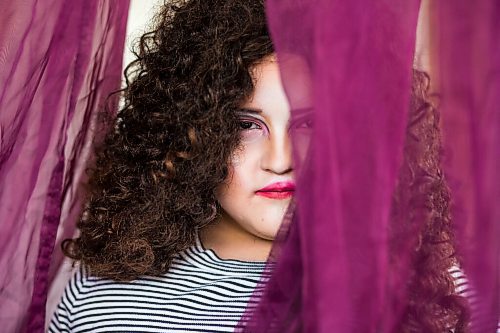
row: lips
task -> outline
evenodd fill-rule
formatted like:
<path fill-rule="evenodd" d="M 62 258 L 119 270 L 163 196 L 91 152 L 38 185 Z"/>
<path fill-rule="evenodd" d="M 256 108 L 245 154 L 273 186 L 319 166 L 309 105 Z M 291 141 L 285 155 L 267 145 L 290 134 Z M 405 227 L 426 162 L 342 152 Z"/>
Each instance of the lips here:
<path fill-rule="evenodd" d="M 292 197 L 294 193 L 295 189 L 295 184 L 289 180 L 284 182 L 279 182 L 273 183 L 255 192 L 257 195 L 273 199 L 286 199 Z"/>

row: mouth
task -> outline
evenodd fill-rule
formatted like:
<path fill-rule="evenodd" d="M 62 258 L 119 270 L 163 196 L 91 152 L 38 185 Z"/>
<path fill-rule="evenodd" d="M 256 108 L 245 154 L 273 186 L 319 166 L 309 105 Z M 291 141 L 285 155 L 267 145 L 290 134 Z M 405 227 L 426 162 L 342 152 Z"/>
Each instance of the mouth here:
<path fill-rule="evenodd" d="M 295 183 L 288 181 L 283 182 L 277 182 L 269 185 L 255 192 L 256 195 L 268 198 L 275 199 L 287 199 L 293 196 L 295 189 Z"/>

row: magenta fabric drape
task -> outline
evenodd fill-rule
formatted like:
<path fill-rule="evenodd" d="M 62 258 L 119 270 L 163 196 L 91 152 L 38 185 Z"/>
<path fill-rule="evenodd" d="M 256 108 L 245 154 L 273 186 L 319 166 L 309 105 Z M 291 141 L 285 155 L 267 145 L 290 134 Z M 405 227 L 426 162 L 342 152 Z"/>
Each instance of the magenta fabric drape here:
<path fill-rule="evenodd" d="M 300 167 L 297 194 L 297 210 L 290 227 L 290 234 L 280 253 L 278 263 L 253 323 L 246 328 L 250 332 L 366 332 L 385 331 L 392 322 L 378 322 L 387 306 L 388 254 L 387 232 L 392 194 L 401 161 L 410 89 L 412 59 L 415 45 L 415 35 L 419 1 L 354 1 L 267 1 L 268 19 L 280 62 L 283 80 L 292 109 L 292 118 L 298 117 L 304 101 L 296 97 L 305 95 L 300 90 L 309 90 L 314 110 L 314 130 L 311 137 L 308 160 Z M 296 148 L 304 144 L 299 132 L 292 132 Z M 304 77 L 311 77 L 308 85 L 300 84 Z M 398 288 L 402 282 L 397 281 L 389 287 Z"/>
<path fill-rule="evenodd" d="M 389 249 L 391 201 L 402 160 L 409 105 L 417 23 L 420 0 L 403 1 L 268 0 L 267 16 L 280 63 L 282 77 L 292 109 L 292 118 L 301 119 L 305 105 L 312 104 L 314 129 L 308 136 L 302 130 L 292 131 L 296 162 L 299 167 L 296 210 L 286 217 L 270 258 L 278 260 L 266 287 L 257 291 L 255 297 L 261 300 L 255 312 L 249 309 L 238 331 L 248 332 L 393 332 L 404 310 L 412 244 L 417 244 L 418 233 L 405 233 L 393 249 Z M 431 58 L 437 66 L 431 73 L 431 82 L 438 82 L 444 144 L 445 173 L 452 190 L 453 214 L 459 253 L 464 258 L 463 267 L 481 306 L 473 312 L 473 332 L 494 332 L 499 318 L 500 128 L 500 57 L 500 5 L 496 0 L 466 1 L 433 2 L 433 12 L 438 18 L 432 28 Z M 390 263 L 391 253 L 397 253 L 397 263 Z M 308 149 L 307 159 L 299 158 Z M 406 207 L 397 208 L 404 213 Z"/>
<path fill-rule="evenodd" d="M 478 298 L 472 317 L 472 326 L 475 332 L 495 332 L 500 315 L 500 2 L 492 0 L 481 0 L 473 4 L 465 0 L 449 2 L 437 2 L 434 7 L 439 24 L 436 36 L 436 55 L 442 98 L 441 108 L 445 150 L 448 154 L 445 164 L 455 202 L 453 215 L 457 228 L 457 236 L 460 246 L 457 251 L 464 256 L 464 269 Z"/>
<path fill-rule="evenodd" d="M 85 178 L 84 170 L 90 154 L 90 143 L 93 137 L 97 111 L 103 108 L 108 94 L 119 88 L 126 23 L 129 4 L 127 0 L 117 1 L 78 0 L 74 1 L 54 0 L 43 1 L 31 0 L 10 1 L 0 0 L 0 312 L 1 332 L 40 332 L 44 330 L 45 307 L 48 285 L 61 259 L 60 249 L 54 247 L 56 233 L 61 223 L 67 225 L 66 232 L 71 235 L 80 207 L 79 183 Z M 117 101 L 109 101 L 111 110 Z"/>

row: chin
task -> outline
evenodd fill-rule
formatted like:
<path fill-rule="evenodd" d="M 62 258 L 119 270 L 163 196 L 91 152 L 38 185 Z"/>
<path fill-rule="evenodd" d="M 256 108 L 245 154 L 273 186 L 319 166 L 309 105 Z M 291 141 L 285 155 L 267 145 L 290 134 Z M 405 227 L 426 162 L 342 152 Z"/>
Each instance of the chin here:
<path fill-rule="evenodd" d="M 255 232 L 255 235 L 261 238 L 268 240 L 274 240 L 276 237 L 280 228 L 282 223 L 283 217 L 281 217 L 277 219 L 266 219 L 264 218 L 259 220 L 259 224 L 265 223 L 264 224 L 264 225 L 257 226 L 254 228 Z"/>
<path fill-rule="evenodd" d="M 275 239 L 278 232 L 278 229 L 271 231 L 267 231 L 259 233 L 259 237 L 267 240 L 271 240 L 271 241 Z"/>

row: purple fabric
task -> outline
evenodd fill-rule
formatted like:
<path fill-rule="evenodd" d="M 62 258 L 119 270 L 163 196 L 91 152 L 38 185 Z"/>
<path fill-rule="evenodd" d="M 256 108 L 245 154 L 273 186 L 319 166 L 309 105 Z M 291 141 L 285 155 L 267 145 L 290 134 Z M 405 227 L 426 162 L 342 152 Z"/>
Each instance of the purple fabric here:
<path fill-rule="evenodd" d="M 61 258 L 59 248 L 53 257 L 55 237 L 60 223 L 67 224 L 67 233 L 71 234 L 80 208 L 79 184 L 84 176 L 84 167 L 88 160 L 97 111 L 102 108 L 108 94 L 119 88 L 128 5 L 128 1 L 64 0 L 38 1 L 34 0 L 14 1 L 0 0 L 0 150 L 0 320 L 3 332 L 43 332 L 48 284 Z"/>
<path fill-rule="evenodd" d="M 268 20 L 280 62 L 282 77 L 292 109 L 292 118 L 299 118 L 309 94 L 314 108 L 314 130 L 308 144 L 301 131 L 292 132 L 299 175 L 296 197 L 296 211 L 286 217 L 270 258 L 278 261 L 263 293 L 258 290 L 254 297 L 261 299 L 256 311 L 247 310 L 239 332 L 393 332 L 404 309 L 412 244 L 416 244 L 418 232 L 405 234 L 393 249 L 389 248 L 391 204 L 403 152 L 419 4 L 419 0 L 343 1 L 268 0 L 267 5 Z M 478 312 L 475 332 L 494 332 L 499 315 L 499 225 L 500 153 L 499 88 L 500 7 L 497 0 L 485 0 L 479 5 L 464 1 L 441 2 L 435 35 L 441 43 L 430 50 L 439 65 L 442 91 L 443 133 L 447 150 L 444 156 L 454 156 L 447 164 L 447 175 L 452 183 L 452 197 L 467 204 L 454 206 L 453 217 L 457 227 L 457 239 L 462 240 L 457 251 L 464 255 L 466 272 L 479 293 L 482 309 Z M 305 161 L 297 158 L 309 144 L 309 154 Z M 389 251 L 397 254 L 397 263 L 391 263 Z"/>
<path fill-rule="evenodd" d="M 457 236 L 460 243 L 459 252 L 464 258 L 464 269 L 472 286 L 478 295 L 478 305 L 477 316 L 472 316 L 475 332 L 494 332 L 500 315 L 500 2 L 482 0 L 472 4 L 465 0 L 450 2 L 440 2 L 435 8 L 440 24 L 436 40 L 439 45 L 438 63 L 441 98 L 441 108 L 445 148 L 447 153 L 446 164 L 455 202 L 454 215 L 457 227 Z"/>

